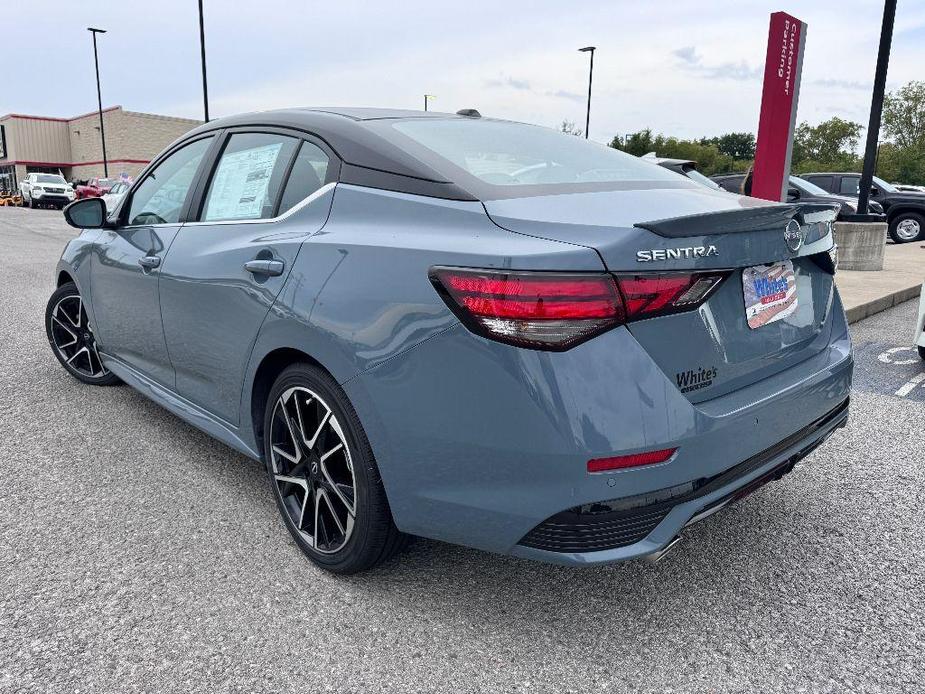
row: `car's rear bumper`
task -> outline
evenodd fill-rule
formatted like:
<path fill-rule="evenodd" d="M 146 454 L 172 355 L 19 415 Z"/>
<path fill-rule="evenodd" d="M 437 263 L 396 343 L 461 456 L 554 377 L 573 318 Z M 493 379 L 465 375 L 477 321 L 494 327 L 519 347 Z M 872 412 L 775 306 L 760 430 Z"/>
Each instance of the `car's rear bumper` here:
<path fill-rule="evenodd" d="M 567 564 L 589 564 L 615 561 L 657 552 L 673 540 L 682 527 L 702 511 L 796 460 L 844 422 L 847 413 L 840 410 L 850 393 L 853 364 L 846 320 L 836 291 L 830 311 L 830 343 L 821 351 L 788 369 L 727 394 L 695 404 L 685 397 L 626 329 L 619 328 L 566 352 L 553 353 L 516 349 L 473 336 L 458 325 L 343 384 L 364 425 L 378 461 L 396 524 L 405 532 L 494 551 Z M 530 540 L 530 533 L 550 519 L 571 509 L 649 497 L 672 502 L 668 508 L 659 507 L 643 533 L 604 549 L 555 551 Z M 675 447 L 679 451 L 666 463 L 589 475 L 588 459 Z M 666 499 L 663 491 L 680 489 L 695 484 L 697 494 Z"/>
<path fill-rule="evenodd" d="M 706 518 L 768 483 L 779 479 L 792 470 L 796 464 L 823 443 L 834 430 L 847 424 L 850 403 L 847 398 L 830 412 L 779 443 L 709 480 L 698 480 L 699 486 L 678 491 L 673 498 L 670 490 L 661 490 L 634 498 L 615 500 L 620 508 L 607 512 L 604 506 L 596 513 L 579 514 L 580 508 L 552 517 L 532 530 L 510 551 L 514 555 L 551 562 L 575 565 L 590 565 L 623 560 L 644 555 L 656 555 L 670 546 L 683 528 Z"/>

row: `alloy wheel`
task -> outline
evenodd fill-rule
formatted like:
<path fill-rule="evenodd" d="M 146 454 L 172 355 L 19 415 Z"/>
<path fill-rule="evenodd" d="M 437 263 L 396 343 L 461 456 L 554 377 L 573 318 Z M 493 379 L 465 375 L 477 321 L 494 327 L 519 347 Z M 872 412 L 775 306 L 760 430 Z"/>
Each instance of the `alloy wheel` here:
<path fill-rule="evenodd" d="M 331 554 L 343 549 L 351 537 L 356 519 L 356 482 L 350 450 L 342 428 L 331 408 L 319 395 L 309 389 L 297 386 L 285 390 L 275 404 L 270 425 L 270 456 L 276 489 L 290 521 L 307 544 L 318 553 Z"/>
<path fill-rule="evenodd" d="M 94 335 L 79 293 L 62 297 L 55 305 L 51 313 L 51 334 L 54 346 L 67 366 L 84 376 L 95 379 L 104 377 L 109 374 L 108 369 L 103 365 L 98 352 Z"/>
<path fill-rule="evenodd" d="M 904 219 L 897 224 L 896 229 L 896 235 L 901 239 L 905 241 L 912 241 L 918 238 L 921 231 L 921 225 L 916 219 Z"/>

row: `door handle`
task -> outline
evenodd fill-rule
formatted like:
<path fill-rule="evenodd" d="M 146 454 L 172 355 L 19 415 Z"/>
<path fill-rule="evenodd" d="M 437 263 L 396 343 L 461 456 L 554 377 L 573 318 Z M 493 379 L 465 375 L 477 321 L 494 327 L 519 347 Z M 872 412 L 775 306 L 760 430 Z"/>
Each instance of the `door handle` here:
<path fill-rule="evenodd" d="M 161 258 L 157 256 L 152 255 L 148 255 L 138 259 L 138 263 L 143 269 L 147 270 L 151 270 L 159 267 L 161 262 Z"/>
<path fill-rule="evenodd" d="M 278 276 L 282 275 L 285 266 L 283 261 L 271 259 L 255 259 L 249 261 L 244 264 L 244 269 L 249 272 L 255 275 L 274 276 Z"/>

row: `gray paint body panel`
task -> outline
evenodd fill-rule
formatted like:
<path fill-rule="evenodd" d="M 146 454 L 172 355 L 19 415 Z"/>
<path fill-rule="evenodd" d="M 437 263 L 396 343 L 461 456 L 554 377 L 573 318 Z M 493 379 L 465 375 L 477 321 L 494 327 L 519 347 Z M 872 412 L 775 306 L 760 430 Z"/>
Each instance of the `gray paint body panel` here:
<path fill-rule="evenodd" d="M 517 541 L 539 522 L 569 507 L 651 491 L 723 471 L 783 439 L 841 403 L 849 394 L 853 361 L 844 313 L 831 276 L 814 269 L 808 255 L 829 250 L 832 236 L 819 233 L 797 253 L 790 253 L 776 230 L 667 239 L 635 223 L 751 205 L 724 193 L 681 188 L 612 191 L 482 202 L 447 200 L 340 183 L 293 215 L 264 224 L 190 225 L 174 230 L 176 239 L 159 238 L 166 248 L 155 302 L 146 276 L 128 269 L 147 247 L 123 231 L 88 232 L 68 244 L 58 269 L 74 276 L 99 327 L 104 362 L 120 377 L 189 422 L 255 459 L 263 455 L 252 417 L 255 376 L 264 360 L 283 349 L 303 351 L 327 369 L 342 385 L 362 421 L 380 469 L 396 523 L 404 531 L 499 552 L 573 564 L 611 561 L 649 553 L 665 545 L 698 509 L 697 503 L 675 508 L 646 540 L 611 552 L 554 555 L 518 546 Z M 740 278 L 731 277 L 700 311 L 621 326 L 562 353 L 515 348 L 476 336 L 460 324 L 431 285 L 427 272 L 433 265 L 588 272 L 732 268 L 790 258 L 807 278 L 804 313 L 763 333 L 745 332 L 737 322 Z M 596 475 L 586 473 L 587 459 L 668 447 L 680 449 L 667 464 Z M 724 377 L 697 397 L 684 396 L 673 381 L 673 369 L 707 359 L 723 359 Z M 720 256 L 636 264 L 636 251 L 679 243 L 717 243 Z M 286 262 L 286 274 L 263 283 L 238 267 L 263 250 Z M 123 289 L 98 282 L 90 268 L 95 263 L 124 269 Z M 150 353 L 129 340 L 142 319 L 130 313 L 143 303 Z M 117 254 L 114 235 L 130 247 Z M 171 355 L 165 375 L 161 344 Z"/>

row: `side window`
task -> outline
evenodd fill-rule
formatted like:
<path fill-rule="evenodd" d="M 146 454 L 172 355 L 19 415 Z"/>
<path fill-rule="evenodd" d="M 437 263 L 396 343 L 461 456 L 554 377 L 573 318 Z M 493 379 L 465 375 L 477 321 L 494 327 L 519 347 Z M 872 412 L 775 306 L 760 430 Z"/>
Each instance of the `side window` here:
<path fill-rule="evenodd" d="M 313 193 L 322 186 L 326 178 L 329 162 L 328 156 L 318 146 L 306 141 L 301 146 L 285 187 L 279 209 L 278 214 L 284 213 Z"/>
<path fill-rule="evenodd" d="M 229 138 L 216 167 L 204 203 L 201 221 L 265 219 L 273 216 L 283 178 L 299 142 L 296 138 L 273 134 L 259 133 L 238 133 Z"/>
<path fill-rule="evenodd" d="M 127 219 L 127 225 L 174 223 L 178 223 L 181 210 L 200 163 L 212 141 L 211 136 L 193 142 L 176 151 L 163 161 L 147 176 L 133 193 Z"/>
<path fill-rule="evenodd" d="M 804 178 L 814 184 L 822 188 L 828 192 L 832 192 L 834 188 L 832 176 L 801 176 Z"/>
<path fill-rule="evenodd" d="M 859 187 L 860 177 L 853 177 L 843 176 L 840 183 L 839 192 L 840 194 L 855 197 L 859 196 Z"/>

